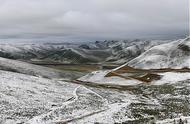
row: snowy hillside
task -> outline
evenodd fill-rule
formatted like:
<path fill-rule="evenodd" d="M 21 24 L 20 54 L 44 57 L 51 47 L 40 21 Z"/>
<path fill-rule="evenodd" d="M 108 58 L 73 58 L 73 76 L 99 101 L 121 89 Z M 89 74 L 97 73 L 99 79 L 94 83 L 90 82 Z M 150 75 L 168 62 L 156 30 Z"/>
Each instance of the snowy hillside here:
<path fill-rule="evenodd" d="M 21 74 L 3 71 L 0 71 L 0 106 L 1 104 L 0 113 L 0 123 L 3 124 L 12 124 L 21 123 L 41 114 L 48 112 L 52 109 L 53 109 L 60 106 L 65 102 L 71 97 L 73 96 L 72 92 L 77 87 L 74 85 L 62 82 L 55 81 L 42 78 L 35 77 Z"/>
<path fill-rule="evenodd" d="M 127 65 L 138 68 L 176 68 L 183 68 L 187 67 L 190 68 L 190 39 L 188 38 L 179 40 L 169 43 L 160 45 L 153 47 L 145 52 L 143 54 L 127 63 Z"/>
<path fill-rule="evenodd" d="M 0 106 L 0 124 L 14 124 L 18 123 L 35 124 L 57 124 L 61 123 L 76 124 L 82 124 L 107 123 L 111 124 L 118 123 L 156 123 L 160 124 L 161 123 L 174 121 L 179 122 L 180 118 L 185 122 L 190 122 L 189 115 L 189 106 L 190 102 L 186 100 L 190 98 L 187 93 L 189 92 L 189 81 L 178 82 L 171 85 L 160 84 L 158 85 L 139 85 L 130 89 L 118 89 L 120 90 L 100 87 L 90 87 L 72 83 L 47 79 L 15 73 L 3 71 L 0 71 Z"/>
<path fill-rule="evenodd" d="M 144 82 L 137 80 L 133 79 L 127 80 L 124 78 L 117 76 L 106 77 L 106 76 L 110 71 L 97 71 L 86 75 L 78 79 L 80 81 L 87 82 L 93 84 L 107 85 L 114 86 L 133 86 L 141 84 L 144 84 Z M 183 81 L 190 80 L 190 73 L 179 73 L 171 72 L 168 72 L 164 73 L 160 73 L 161 79 L 159 80 L 155 80 L 150 83 L 151 84 L 155 85 L 160 84 L 170 84 L 174 83 L 174 84 L 180 81 Z"/>
<path fill-rule="evenodd" d="M 146 74 L 151 72 L 143 72 L 141 71 L 139 73 L 137 69 L 135 73 L 128 73 L 127 71 L 127 67 L 126 66 L 129 66 L 142 69 L 153 69 L 170 68 L 177 69 L 190 68 L 190 38 L 185 38 L 187 39 L 183 39 L 163 44 L 155 46 L 149 49 L 138 57 L 115 69 L 107 71 L 99 71 L 93 72 L 87 75 L 80 78 L 79 79 L 79 80 L 87 82 L 102 84 L 123 85 L 127 86 L 131 85 L 135 85 L 143 83 L 145 79 L 139 81 L 139 77 L 141 80 L 144 75 L 146 79 L 150 79 L 152 77 L 146 77 Z M 168 83 L 172 82 L 174 83 L 180 81 L 189 80 L 190 76 L 188 72 L 186 73 L 177 73 L 177 71 L 171 72 L 165 70 L 165 72 L 152 72 L 153 74 L 157 74 L 160 79 L 155 82 L 156 81 L 150 81 L 150 83 L 154 84 L 158 84 L 163 82 Z M 125 68 L 126 67 L 126 69 L 123 69 L 123 73 L 117 73 L 119 69 Z M 132 48 L 135 52 L 136 51 L 138 50 L 132 46 L 127 48 L 128 49 Z M 107 76 L 110 72 L 112 76 L 107 77 Z M 176 78 L 179 77 L 181 78 Z"/>
<path fill-rule="evenodd" d="M 143 53 L 147 50 L 154 46 L 165 43 L 169 42 L 171 41 L 164 41 L 154 40 L 150 41 L 142 40 L 135 40 L 129 41 L 131 40 L 127 40 L 125 41 L 121 41 L 116 43 L 109 46 L 111 48 L 112 52 L 112 57 L 111 55 L 108 59 L 107 57 L 107 62 L 111 62 L 121 64 L 123 64 L 137 57 Z"/>
<path fill-rule="evenodd" d="M 78 80 L 91 83 L 104 84 L 114 85 L 125 86 L 137 85 L 142 83 L 142 82 L 135 80 L 127 80 L 123 78 L 115 76 L 111 77 L 104 77 L 111 71 L 96 71 L 79 78 Z"/>
<path fill-rule="evenodd" d="M 3 70 L 15 72 L 31 75 L 35 76 L 39 76 L 49 78 L 64 78 L 69 79 L 75 76 L 76 75 L 71 73 L 66 71 L 64 72 L 65 71 L 60 71 L 53 69 L 49 68 L 36 65 L 30 64 L 28 63 L 15 60 L 7 59 L 0 57 L 0 69 Z"/>

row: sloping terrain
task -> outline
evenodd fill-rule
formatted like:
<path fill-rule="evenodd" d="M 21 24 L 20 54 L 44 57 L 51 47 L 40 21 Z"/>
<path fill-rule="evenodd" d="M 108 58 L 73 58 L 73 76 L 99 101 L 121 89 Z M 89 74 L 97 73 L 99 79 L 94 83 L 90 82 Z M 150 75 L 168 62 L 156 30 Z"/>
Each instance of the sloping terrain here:
<path fill-rule="evenodd" d="M 175 73 L 180 72 L 190 72 L 190 38 L 185 38 L 187 39 L 182 39 L 175 41 L 155 46 L 149 49 L 134 59 L 119 67 L 115 69 L 107 71 L 102 71 L 94 72 L 83 77 L 78 80 L 84 81 L 100 83 L 107 83 L 116 84 L 118 83 L 122 85 L 130 85 L 134 84 L 135 85 L 139 83 L 139 81 L 144 82 L 150 82 L 154 80 L 154 78 L 157 80 L 162 79 L 163 75 L 167 76 L 167 72 L 171 72 Z M 152 79 L 150 78 L 155 77 Z"/>
<path fill-rule="evenodd" d="M 1 83 L 0 91 L 0 124 L 17 124 L 21 123 L 28 124 L 62 124 L 67 123 L 82 124 L 107 123 L 111 124 L 118 123 L 126 123 L 130 124 L 139 123 L 161 123 L 174 121 L 179 122 L 180 118 L 185 122 L 190 123 L 189 114 L 190 103 L 189 99 L 190 89 L 189 80 L 175 83 L 170 83 L 166 82 L 162 84 L 152 85 L 138 85 L 134 86 L 130 89 L 114 89 L 99 87 L 90 87 L 78 84 L 74 84 L 67 82 L 52 80 L 31 76 L 15 73 L 3 71 L 0 71 L 0 85 Z"/>
<path fill-rule="evenodd" d="M 0 57 L 0 69 L 3 70 L 15 72 L 31 75 L 35 76 L 39 76 L 47 78 L 61 78 L 70 79 L 78 75 L 76 74 L 78 73 L 73 73 L 65 71 L 61 71 L 45 67 L 31 64 L 28 63 L 15 60 L 8 59 Z"/>
<path fill-rule="evenodd" d="M 144 72 L 138 73 L 129 73 L 127 72 L 121 75 L 119 74 L 114 74 L 111 72 L 113 71 L 96 71 L 82 77 L 78 79 L 78 81 L 90 83 L 88 84 L 95 84 L 100 85 L 98 84 L 104 85 L 108 85 L 114 87 L 121 86 L 119 87 L 126 86 L 133 86 L 141 84 L 156 84 L 169 83 L 173 82 L 174 83 L 181 81 L 189 80 L 190 78 L 190 72 L 173 72 L 155 73 L 148 73 Z M 109 73 L 113 74 L 108 76 L 106 75 L 111 74 Z"/>
<path fill-rule="evenodd" d="M 190 68 L 190 39 L 188 38 L 179 40 L 169 43 L 160 45 L 153 47 L 145 52 L 143 54 L 127 63 L 127 65 L 138 68 L 148 68 L 146 69 L 155 68 L 186 68 L 184 67 Z"/>
<path fill-rule="evenodd" d="M 118 42 L 114 44 L 111 44 L 109 47 L 111 48 L 112 52 L 113 55 L 108 58 L 107 57 L 107 62 L 111 62 L 121 64 L 123 64 L 137 57 L 143 53 L 147 50 L 154 46 L 168 42 L 171 42 L 169 41 L 157 41 L 151 40 L 153 41 L 140 40 L 136 39 L 138 40 L 131 40 L 133 41 L 127 40 Z"/>
<path fill-rule="evenodd" d="M 56 107 L 60 106 L 70 98 L 73 97 L 72 91 L 78 86 L 62 82 L 55 81 L 42 78 L 35 77 L 21 74 L 3 71 L 0 71 L 0 107 L 0 123 L 3 124 L 13 124 L 25 122 L 27 120 L 34 117 L 35 116 L 45 113 Z"/>

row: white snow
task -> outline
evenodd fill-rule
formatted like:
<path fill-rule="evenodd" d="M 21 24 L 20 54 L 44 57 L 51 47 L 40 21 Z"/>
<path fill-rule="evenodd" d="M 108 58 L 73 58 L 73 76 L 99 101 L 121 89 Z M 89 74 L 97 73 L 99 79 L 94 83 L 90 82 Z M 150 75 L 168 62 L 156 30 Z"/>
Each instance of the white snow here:
<path fill-rule="evenodd" d="M 153 81 L 152 84 L 155 85 L 169 84 L 173 84 L 178 82 L 181 81 L 190 80 L 190 73 L 180 73 L 169 72 L 165 73 L 161 73 L 160 75 L 164 76 L 160 79 L 162 80 Z"/>
<path fill-rule="evenodd" d="M 141 83 L 143 83 L 137 80 L 127 80 L 123 78 L 115 76 L 109 77 L 105 77 L 105 75 L 110 71 L 96 71 L 94 72 L 93 72 L 89 74 L 87 74 L 87 75 L 80 78 L 78 80 L 89 82 L 94 83 L 103 84 L 116 85 L 127 86 L 132 85 L 136 85 Z"/>
<path fill-rule="evenodd" d="M 109 108 L 111 108 L 97 114 L 93 115 L 89 117 L 87 117 L 78 121 L 77 121 L 73 123 L 84 124 L 93 124 L 94 122 L 98 122 L 96 123 L 101 122 L 99 123 L 106 122 L 108 124 L 121 123 L 127 121 L 125 120 L 129 120 L 131 119 L 126 116 L 127 117 L 121 117 L 117 119 L 115 119 L 113 118 L 114 114 L 120 111 L 122 111 L 120 110 L 124 107 L 128 107 L 126 106 L 130 105 L 131 102 L 127 102 L 129 103 L 117 103 L 109 105 Z"/>
<path fill-rule="evenodd" d="M 27 120 L 32 117 L 49 111 L 55 107 L 61 106 L 65 102 L 74 95 L 73 92 L 77 85 L 64 82 L 45 79 L 27 75 L 9 72 L 4 71 L 0 71 L 0 106 L 1 104 L 0 111 L 1 109 L 0 116 L 0 122 L 5 123 L 16 123 L 16 122 L 20 123 Z"/>
<path fill-rule="evenodd" d="M 190 60 L 189 62 L 190 56 L 190 52 L 189 54 L 190 46 L 190 41 L 186 39 L 183 39 L 163 44 L 156 46 L 153 47 L 148 50 L 142 54 L 138 57 L 125 64 L 133 67 L 147 69 L 154 68 L 154 69 L 161 68 L 177 68 L 190 67 Z M 184 48 L 180 48 L 181 46 L 182 44 Z"/>
<path fill-rule="evenodd" d="M 77 80 L 79 80 L 91 83 L 104 84 L 114 85 L 123 86 L 128 86 L 137 85 L 143 83 L 143 82 L 136 80 L 130 79 L 132 80 L 126 80 L 126 79 L 115 76 L 109 77 L 105 77 L 105 76 L 109 71 L 96 71 L 82 77 Z M 186 72 L 187 73 L 168 72 L 164 73 L 157 73 L 163 77 L 159 80 L 156 80 L 151 82 L 152 85 L 159 85 L 168 84 L 172 84 L 176 83 L 180 81 L 190 80 L 190 73 Z"/>
<path fill-rule="evenodd" d="M 8 59 L 0 57 L 0 69 L 5 70 L 17 72 L 30 75 L 35 76 L 40 76 L 48 78 L 67 78 L 71 77 L 72 74 L 71 74 L 67 72 L 62 72 L 54 69 L 41 66 L 30 64 L 28 63 L 15 60 Z"/>
<path fill-rule="evenodd" d="M 190 124 L 190 116 L 182 116 L 179 118 L 175 118 L 171 119 L 160 120 L 155 123 L 158 124 L 178 124 L 180 122 L 180 118 L 181 120 L 183 123 L 184 124 Z"/>

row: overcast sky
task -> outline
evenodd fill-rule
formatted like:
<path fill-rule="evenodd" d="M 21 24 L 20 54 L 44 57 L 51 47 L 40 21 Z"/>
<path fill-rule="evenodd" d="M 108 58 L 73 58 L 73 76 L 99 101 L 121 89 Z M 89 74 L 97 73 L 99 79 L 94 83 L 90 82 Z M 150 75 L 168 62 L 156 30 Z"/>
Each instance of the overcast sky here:
<path fill-rule="evenodd" d="M 189 33 L 188 28 L 189 30 L 189 0 L 0 0 L 0 39 L 23 39 L 27 38 L 32 39 L 60 39 L 68 41 L 85 41 L 105 39 L 117 39 L 140 38 L 151 38 L 155 39 L 170 38 L 175 38 L 179 36 L 183 36 Z"/>

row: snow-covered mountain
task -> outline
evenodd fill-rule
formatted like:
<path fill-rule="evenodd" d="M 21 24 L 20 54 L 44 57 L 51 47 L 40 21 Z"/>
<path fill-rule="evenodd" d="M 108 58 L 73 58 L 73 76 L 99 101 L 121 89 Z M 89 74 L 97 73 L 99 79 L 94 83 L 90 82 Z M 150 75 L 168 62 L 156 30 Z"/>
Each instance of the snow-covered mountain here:
<path fill-rule="evenodd" d="M 33 59 L 37 60 L 46 61 L 52 61 L 68 63 L 87 63 L 91 62 L 91 63 L 95 62 L 102 61 L 102 59 L 110 55 L 109 53 L 110 52 L 106 50 L 104 51 L 100 50 L 96 50 L 90 51 L 92 50 L 82 49 L 77 46 L 79 45 L 57 44 L 1 44 L 0 47 L 0 56 L 6 58 L 12 59 L 29 60 Z M 105 56 L 99 56 L 100 54 L 99 55 L 100 51 Z"/>
<path fill-rule="evenodd" d="M 190 38 L 184 38 L 186 39 L 182 39 L 167 43 L 155 46 L 150 48 L 140 55 L 134 59 L 119 67 L 115 69 L 111 70 L 102 71 L 102 70 L 90 73 L 83 77 L 79 78 L 79 80 L 87 82 L 91 82 L 99 84 L 104 84 L 121 85 L 121 86 L 125 85 L 129 86 L 130 85 L 135 85 L 140 84 L 145 82 L 137 80 L 135 80 L 141 78 L 144 76 L 149 79 L 152 77 L 146 77 L 146 73 L 152 73 L 141 70 L 140 73 L 137 69 L 134 73 L 131 74 L 127 72 L 128 68 L 128 66 L 133 67 L 139 69 L 156 69 L 169 68 L 174 69 L 181 69 L 190 68 Z M 166 71 L 161 70 L 164 72 L 152 72 L 157 74 L 160 75 L 160 80 L 152 82 L 151 83 L 171 82 L 176 82 L 190 79 L 190 77 L 189 73 L 177 73 L 177 70 L 176 71 L 176 73 L 171 72 L 172 73 L 164 73 L 170 71 L 164 70 Z M 117 73 L 119 69 L 122 69 L 123 67 L 122 73 Z M 113 76 L 108 76 L 106 75 L 110 74 Z M 127 77 L 132 75 L 132 77 L 127 78 Z M 126 48 L 129 49 L 130 47 Z M 181 78 L 176 78 L 179 77 Z"/>
<path fill-rule="evenodd" d="M 31 61 L 35 60 L 42 61 L 46 61 L 66 63 L 73 63 L 77 64 L 84 63 L 105 63 L 103 62 L 110 63 L 115 63 L 122 64 L 133 59 L 138 56 L 151 47 L 169 41 L 157 41 L 135 40 L 131 40 L 117 41 L 108 40 L 104 41 L 99 41 L 87 43 L 72 44 L 62 43 L 55 43 L 33 44 L 0 44 L 0 57 L 2 57 L 12 59 L 17 59 L 27 61 Z"/>
<path fill-rule="evenodd" d="M 107 62 L 111 62 L 121 64 L 123 64 L 137 57 L 143 53 L 147 50 L 154 46 L 168 42 L 171 42 L 169 41 L 164 41 L 154 40 L 150 41 L 144 40 L 140 40 L 136 39 L 138 40 L 131 40 L 133 41 L 128 40 L 117 42 L 113 44 L 112 44 L 109 46 L 112 52 L 112 57 L 111 55 L 108 59 L 107 57 Z"/>
<path fill-rule="evenodd" d="M 172 42 L 155 46 L 151 48 L 136 58 L 127 63 L 127 65 L 138 68 L 176 68 L 186 68 L 184 67 L 190 68 L 190 38 L 185 38 L 187 39 L 182 39 Z"/>

